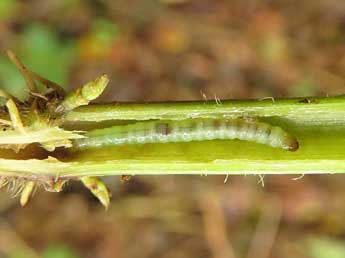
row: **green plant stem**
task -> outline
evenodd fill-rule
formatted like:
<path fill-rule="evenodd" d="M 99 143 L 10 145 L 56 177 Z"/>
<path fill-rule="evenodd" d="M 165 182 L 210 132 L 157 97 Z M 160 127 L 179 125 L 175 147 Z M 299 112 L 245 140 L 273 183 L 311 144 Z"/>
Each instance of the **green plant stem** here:
<path fill-rule="evenodd" d="M 218 102 L 214 101 L 169 102 L 163 103 L 133 104 L 135 103 L 117 103 L 111 104 L 82 106 L 68 113 L 65 117 L 65 122 L 97 122 L 111 120 L 138 120 L 161 119 L 170 119 L 174 120 L 203 117 L 206 118 L 221 118 L 246 117 L 278 117 L 291 120 L 303 124 L 316 124 L 325 125 L 329 123 L 333 123 L 344 124 L 345 118 L 345 95 L 333 97 L 319 97 L 280 99 L 244 100 L 223 100 Z"/>
<path fill-rule="evenodd" d="M 218 118 L 251 117 L 279 126 L 297 137 L 301 147 L 295 152 L 290 152 L 255 143 L 236 140 L 226 141 L 219 140 L 213 141 L 182 143 L 131 145 L 84 150 L 73 149 L 50 153 L 55 159 L 32 159 L 32 152 L 29 157 L 21 156 L 21 160 L 5 159 L 0 159 L 0 173 L 9 175 L 78 177 L 85 176 L 103 176 L 129 174 L 142 175 L 161 174 L 289 174 L 338 173 L 345 173 L 345 96 L 336 97 L 283 99 L 249 100 L 223 100 L 219 105 L 213 101 L 205 102 L 191 102 L 134 104 L 128 103 L 84 106 L 70 112 L 64 117 L 64 128 L 79 130 L 84 127 L 105 127 L 119 122 L 116 120 L 128 120 L 171 119 L 190 119 L 199 117 Z"/>

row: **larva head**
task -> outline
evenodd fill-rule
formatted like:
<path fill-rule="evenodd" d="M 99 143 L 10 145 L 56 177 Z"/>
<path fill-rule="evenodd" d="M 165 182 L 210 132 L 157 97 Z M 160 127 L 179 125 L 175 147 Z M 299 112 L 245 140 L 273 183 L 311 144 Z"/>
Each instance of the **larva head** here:
<path fill-rule="evenodd" d="M 99 97 L 106 87 L 109 81 L 109 80 L 106 74 L 103 75 L 88 83 L 84 85 L 81 89 L 81 93 L 84 99 L 88 101 L 90 101 L 95 99 L 98 97 Z"/>

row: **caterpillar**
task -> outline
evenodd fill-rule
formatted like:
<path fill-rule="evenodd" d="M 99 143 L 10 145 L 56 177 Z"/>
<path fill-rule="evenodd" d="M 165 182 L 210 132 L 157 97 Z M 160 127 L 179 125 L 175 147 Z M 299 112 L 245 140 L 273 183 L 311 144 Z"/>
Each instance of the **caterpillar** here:
<path fill-rule="evenodd" d="M 268 145 L 274 148 L 279 148 L 290 151 L 295 151 L 299 148 L 299 144 L 296 138 L 281 128 L 267 123 L 244 119 L 229 119 L 225 120 L 217 119 L 195 119 L 191 120 L 165 121 L 161 120 L 144 122 L 139 122 L 132 124 L 114 126 L 102 129 L 97 129 L 90 131 L 85 134 L 86 138 L 75 139 L 73 143 L 73 147 L 78 149 L 95 148 L 106 146 L 135 144 L 158 143 L 181 142 L 200 141 L 220 139 L 225 140 L 236 139 L 259 143 Z"/>

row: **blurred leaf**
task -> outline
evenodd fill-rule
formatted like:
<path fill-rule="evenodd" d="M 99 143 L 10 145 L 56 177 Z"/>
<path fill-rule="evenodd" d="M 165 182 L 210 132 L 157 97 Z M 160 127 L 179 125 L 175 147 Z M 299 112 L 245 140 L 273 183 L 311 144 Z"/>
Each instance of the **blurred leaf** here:
<path fill-rule="evenodd" d="M 81 256 L 76 255 L 74 251 L 70 248 L 64 245 L 51 245 L 45 249 L 42 255 L 42 258 L 78 258 Z"/>
<path fill-rule="evenodd" d="M 287 55 L 287 45 L 286 40 L 282 35 L 278 34 L 271 34 L 273 35 L 269 35 L 261 41 L 260 49 L 261 53 L 265 61 L 272 62 L 281 62 Z"/>
<path fill-rule="evenodd" d="M 114 41 L 118 34 L 118 30 L 117 25 L 105 19 L 99 19 L 93 22 L 92 27 L 90 33 L 83 37 L 79 42 L 79 48 L 82 59 L 87 60 L 92 60 L 99 57 L 104 57 L 108 56 L 112 45 Z"/>
<path fill-rule="evenodd" d="M 289 90 L 289 94 L 293 96 L 313 96 L 316 94 L 317 88 L 318 88 L 316 83 L 313 80 L 309 79 L 303 79 L 290 87 Z"/>
<path fill-rule="evenodd" d="M 31 25 L 25 29 L 19 40 L 21 49 L 14 50 L 25 65 L 31 70 L 36 72 L 44 77 L 57 83 L 66 88 L 70 67 L 74 57 L 74 42 L 68 41 L 61 41 L 56 33 L 51 30 L 47 27 L 42 25 Z M 22 100 L 25 99 L 28 93 L 22 76 L 13 64 L 9 62 L 5 56 L 0 56 L 0 87 Z"/>
<path fill-rule="evenodd" d="M 65 86 L 67 82 L 69 69 L 73 59 L 74 42 L 64 42 L 60 41 L 57 34 L 47 27 L 42 25 L 31 25 L 23 33 L 21 41 L 21 53 L 23 57 L 23 61 L 30 69 L 51 80 L 63 86 Z"/>
<path fill-rule="evenodd" d="M 345 244 L 344 242 L 329 238 L 313 238 L 308 241 L 308 249 L 307 251 L 309 255 L 313 258 L 344 258 L 345 256 Z"/>
<path fill-rule="evenodd" d="M 95 37 L 99 42 L 99 43 L 108 44 L 112 43 L 112 42 L 117 35 L 118 33 L 118 29 L 116 25 L 108 20 L 104 19 L 99 19 L 95 21 L 92 26 L 92 30 Z"/>
<path fill-rule="evenodd" d="M 0 56 L 0 88 L 22 100 L 23 100 L 27 97 L 28 93 L 28 92 L 25 88 L 25 82 L 21 75 L 14 65 L 10 63 L 10 62 L 6 57 L 2 56 Z"/>
<path fill-rule="evenodd" d="M 31 249 L 23 248 L 22 246 L 18 246 L 18 247 L 7 250 L 6 257 L 9 258 L 37 258 L 37 255 L 34 253 L 33 253 Z"/>
<path fill-rule="evenodd" d="M 15 10 L 17 6 L 17 1 L 15 0 L 1 0 L 0 3 L 0 20 L 2 20 L 11 17 Z"/>

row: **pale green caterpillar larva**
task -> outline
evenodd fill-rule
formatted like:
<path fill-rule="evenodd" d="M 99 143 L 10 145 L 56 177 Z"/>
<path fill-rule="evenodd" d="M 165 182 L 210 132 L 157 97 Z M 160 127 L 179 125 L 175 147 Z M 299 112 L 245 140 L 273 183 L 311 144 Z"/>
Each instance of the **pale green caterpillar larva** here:
<path fill-rule="evenodd" d="M 193 119 L 189 120 L 169 121 L 156 121 L 140 122 L 132 124 L 115 126 L 102 129 L 97 129 L 90 131 L 85 134 L 86 138 L 74 140 L 73 144 L 74 148 L 80 149 L 91 148 L 98 148 L 106 146 L 134 144 L 157 143 L 182 142 L 199 141 L 221 139 L 225 140 L 236 139 L 264 144 L 272 147 L 290 151 L 296 151 L 299 146 L 297 139 L 293 136 L 281 128 L 267 123 L 243 119 L 230 119 L 226 120 L 216 119 Z"/>

